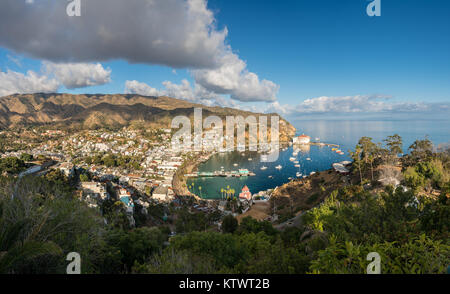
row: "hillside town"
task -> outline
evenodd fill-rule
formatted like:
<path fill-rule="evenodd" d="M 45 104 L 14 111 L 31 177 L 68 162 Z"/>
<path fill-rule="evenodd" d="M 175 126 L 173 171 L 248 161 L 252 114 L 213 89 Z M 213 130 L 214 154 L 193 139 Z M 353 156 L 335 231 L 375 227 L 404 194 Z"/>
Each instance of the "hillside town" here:
<path fill-rule="evenodd" d="M 180 204 L 182 198 L 194 198 L 195 202 L 189 202 L 193 211 L 238 215 L 247 211 L 254 201 L 269 201 L 271 190 L 252 194 L 246 186 L 235 196 L 220 200 L 205 200 L 185 189 L 185 195 L 177 195 L 174 188 L 175 175 L 180 172 L 187 161 L 196 158 L 198 162 L 204 162 L 215 152 L 226 152 L 222 149 L 218 150 L 214 148 L 223 143 L 223 138 L 217 141 L 218 136 L 201 138 L 205 151 L 194 151 L 190 148 L 180 148 L 171 144 L 172 129 L 158 129 L 149 131 L 124 128 L 118 131 L 90 130 L 71 133 L 59 130 L 25 131 L 29 136 L 16 136 L 13 132 L 3 131 L 0 134 L 12 144 L 34 147 L 3 152 L 0 158 L 10 158 L 25 159 L 27 168 L 18 174 L 19 177 L 28 176 L 43 176 L 51 172 L 58 171 L 76 186 L 74 193 L 78 199 L 86 202 L 89 207 L 100 209 L 105 201 L 112 201 L 122 205 L 132 226 L 135 224 L 134 215 L 139 208 L 139 213 L 148 214 L 147 210 L 151 205 L 160 204 L 165 206 Z M 249 174 L 249 170 L 239 171 L 242 173 Z"/>

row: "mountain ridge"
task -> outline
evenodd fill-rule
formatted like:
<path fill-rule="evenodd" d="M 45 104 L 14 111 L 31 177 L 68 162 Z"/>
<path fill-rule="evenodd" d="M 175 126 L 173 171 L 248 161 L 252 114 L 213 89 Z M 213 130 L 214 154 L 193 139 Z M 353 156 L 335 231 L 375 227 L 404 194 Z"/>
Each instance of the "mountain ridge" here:
<path fill-rule="evenodd" d="M 257 113 L 227 107 L 207 106 L 180 99 L 163 96 L 157 97 L 132 94 L 77 94 L 55 93 L 36 93 L 34 94 L 16 94 L 0 97 L 0 128 L 7 128 L 19 126 L 53 124 L 60 127 L 67 127 L 74 126 L 81 128 L 119 127 L 128 125 L 135 121 L 145 122 L 154 126 L 169 127 L 172 119 L 176 116 L 183 115 L 193 118 L 194 108 L 203 108 L 203 118 L 210 115 L 216 115 L 223 119 L 227 116 L 234 115 L 241 115 L 245 118 L 250 115 L 261 116 L 279 115 L 274 113 L 269 114 Z M 280 117 L 280 140 L 284 141 L 295 134 L 295 128 L 287 121 Z M 267 123 L 270 127 L 270 118 Z"/>

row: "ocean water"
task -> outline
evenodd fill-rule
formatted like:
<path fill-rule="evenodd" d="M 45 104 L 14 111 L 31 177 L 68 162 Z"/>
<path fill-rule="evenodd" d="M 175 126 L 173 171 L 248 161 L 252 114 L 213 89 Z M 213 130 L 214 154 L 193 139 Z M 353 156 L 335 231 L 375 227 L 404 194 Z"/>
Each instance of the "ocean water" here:
<path fill-rule="evenodd" d="M 221 153 L 214 155 L 206 162 L 199 166 L 199 171 L 212 172 L 222 168 L 226 171 L 236 170 L 240 168 L 245 168 L 257 175 L 237 178 L 218 177 L 189 179 L 187 183 L 192 192 L 206 199 L 221 199 L 221 188 L 229 187 L 236 190 L 236 195 L 240 192 L 243 186 L 247 185 L 252 193 L 274 188 L 288 182 L 290 177 L 295 178 L 297 172 L 307 175 L 315 171 L 321 171 L 331 168 L 333 163 L 345 160 L 350 160 L 348 150 L 353 150 L 359 139 L 364 136 L 372 137 L 374 142 L 380 142 L 389 135 L 398 134 L 403 137 L 404 153 L 416 139 L 422 139 L 426 136 L 436 145 L 450 142 L 450 120 L 373 121 L 336 121 L 322 120 L 320 121 L 294 121 L 293 125 L 297 128 L 297 134 L 308 134 L 313 141 L 317 138 L 323 143 L 337 144 L 345 155 L 340 155 L 332 151 L 332 147 L 306 146 L 301 149 L 296 157 L 301 167 L 296 169 L 293 162 L 289 160 L 294 151 L 292 146 L 285 151 L 280 150 L 278 161 L 271 163 L 261 162 L 259 153 L 253 152 L 246 152 L 242 157 L 240 152 Z M 274 168 L 278 165 L 282 165 L 281 171 Z M 259 169 L 264 165 L 268 168 L 265 170 Z M 252 158 L 251 162 L 247 158 Z M 238 163 L 238 167 L 233 165 Z"/>

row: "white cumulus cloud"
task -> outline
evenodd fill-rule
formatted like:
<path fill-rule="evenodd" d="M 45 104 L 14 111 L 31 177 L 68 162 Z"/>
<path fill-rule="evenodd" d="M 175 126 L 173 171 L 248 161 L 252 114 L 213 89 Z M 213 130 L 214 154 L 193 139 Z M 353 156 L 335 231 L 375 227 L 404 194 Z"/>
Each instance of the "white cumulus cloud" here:
<path fill-rule="evenodd" d="M 154 96 L 159 97 L 157 96 L 162 96 L 159 90 L 153 88 L 147 84 L 134 80 L 132 81 L 126 81 L 125 86 L 125 94 L 136 94 L 146 96 Z"/>
<path fill-rule="evenodd" d="M 135 94 L 149 96 L 166 96 L 175 98 L 182 99 L 194 102 L 201 102 L 205 104 L 211 104 L 206 101 L 209 100 L 214 100 L 220 96 L 209 91 L 198 85 L 191 86 L 190 82 L 183 78 L 180 85 L 169 81 L 164 81 L 163 84 L 164 88 L 160 90 L 156 89 L 145 83 L 134 80 L 132 81 L 126 81 L 125 86 L 125 94 Z"/>
<path fill-rule="evenodd" d="M 111 81 L 110 77 L 111 73 L 111 69 L 104 69 L 101 64 L 92 64 L 78 63 L 58 64 L 46 61 L 42 63 L 41 72 L 30 71 L 23 73 L 8 70 L 5 72 L 0 72 L 0 96 L 4 96 L 12 94 L 23 94 L 43 92 L 43 93 L 56 92 L 63 85 L 68 89 L 80 88 L 105 84 Z"/>
<path fill-rule="evenodd" d="M 25 74 L 8 70 L 9 71 L 4 72 L 0 72 L 0 96 L 5 96 L 18 93 L 22 94 L 27 93 L 35 93 L 40 92 L 47 93 L 56 92 L 59 87 L 59 82 L 55 79 L 48 77 L 48 76 L 39 74 L 33 71 L 29 71 Z"/>
<path fill-rule="evenodd" d="M 323 113 L 327 112 L 342 113 L 375 112 L 400 111 L 423 111 L 427 109 L 427 105 L 423 103 L 418 103 L 394 102 L 390 102 L 391 97 L 378 95 L 358 95 L 354 96 L 331 97 L 325 96 L 315 98 L 307 99 L 300 104 L 294 110 L 299 113 Z"/>
<path fill-rule="evenodd" d="M 417 112 L 441 112 L 450 111 L 449 103 L 403 102 L 397 102 L 391 96 L 377 95 L 357 95 L 353 96 L 334 96 L 336 97 L 324 96 L 307 99 L 295 106 L 289 105 L 282 105 L 277 101 L 268 105 L 264 112 L 277 112 L 281 114 L 293 115 L 304 114 L 346 114 L 369 113 L 398 113 L 402 112 L 406 113 Z"/>
<path fill-rule="evenodd" d="M 268 102 L 275 101 L 279 86 L 271 81 L 259 79 L 258 75 L 247 70 L 247 64 L 235 54 L 229 52 L 220 59 L 221 65 L 216 69 L 209 69 L 193 70 L 193 74 L 196 82 L 205 88 L 211 91 L 222 94 L 230 94 L 233 99 L 246 102 L 259 101 L 264 101 Z"/>
<path fill-rule="evenodd" d="M 45 71 L 49 74 L 53 74 L 55 78 L 67 88 L 70 89 L 80 88 L 106 84 L 111 82 L 111 69 L 106 69 L 99 63 L 94 64 L 84 63 L 60 63 L 44 62 L 43 64 Z"/>
<path fill-rule="evenodd" d="M 263 101 L 270 102 L 275 101 L 279 86 L 271 81 L 262 79 L 255 73 L 248 70 L 246 62 L 234 53 L 230 45 L 226 43 L 228 28 L 218 29 L 214 14 L 207 6 L 207 0 L 103 0 L 81 1 L 82 16 L 78 17 L 67 17 L 66 12 L 67 1 L 42 0 L 29 4 L 34 1 L 1 0 L 0 5 L 0 45 L 18 53 L 56 63 L 85 63 L 119 59 L 125 60 L 131 63 L 158 64 L 176 68 L 189 68 L 196 82 L 192 87 L 194 93 L 199 92 L 205 95 L 209 93 L 230 95 L 232 99 L 245 102 Z M 63 76 L 64 82 L 70 89 L 98 83 L 84 78 L 72 79 L 68 71 L 85 71 L 79 66 L 70 68 L 58 69 L 59 76 Z M 182 84 L 177 90 L 173 84 L 167 84 L 176 91 L 184 91 L 186 97 L 186 85 Z M 100 83 L 106 80 L 104 71 L 99 77 Z"/>

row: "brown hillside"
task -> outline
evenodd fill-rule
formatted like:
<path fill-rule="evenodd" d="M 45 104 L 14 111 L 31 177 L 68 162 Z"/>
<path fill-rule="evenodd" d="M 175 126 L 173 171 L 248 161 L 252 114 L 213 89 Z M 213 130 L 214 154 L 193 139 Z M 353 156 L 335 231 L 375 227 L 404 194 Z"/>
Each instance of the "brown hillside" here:
<path fill-rule="evenodd" d="M 258 117 L 263 114 L 254 113 L 231 108 L 209 107 L 184 100 L 167 97 L 153 97 L 125 94 L 108 95 L 104 94 L 84 94 L 80 95 L 64 94 L 48 94 L 39 93 L 35 94 L 18 94 L 0 97 L 0 127 L 6 128 L 19 125 L 36 124 L 51 124 L 74 125 L 85 128 L 126 126 L 133 121 L 144 121 L 154 126 L 169 127 L 173 117 L 183 114 L 193 119 L 194 108 L 199 107 L 203 109 L 203 117 L 210 115 L 217 115 L 223 119 L 227 116 L 240 115 L 244 117 L 251 115 Z M 285 141 L 295 134 L 295 128 L 288 122 L 281 118 L 280 123 L 280 140 Z M 270 126 L 270 119 L 267 120 Z"/>

